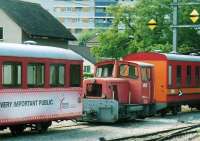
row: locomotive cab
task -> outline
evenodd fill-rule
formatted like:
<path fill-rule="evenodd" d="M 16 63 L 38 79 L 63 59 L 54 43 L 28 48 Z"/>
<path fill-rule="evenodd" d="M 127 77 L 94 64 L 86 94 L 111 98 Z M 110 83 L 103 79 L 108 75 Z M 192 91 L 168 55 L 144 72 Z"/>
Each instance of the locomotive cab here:
<path fill-rule="evenodd" d="M 153 65 L 148 63 L 128 61 L 107 61 L 96 64 L 95 74 L 94 78 L 84 80 L 83 87 L 83 93 L 84 97 L 83 101 L 84 107 L 84 121 L 105 122 L 114 122 L 120 119 L 129 119 L 143 117 L 148 115 L 148 113 L 152 113 L 151 108 L 148 106 L 154 104 L 153 87 Z"/>

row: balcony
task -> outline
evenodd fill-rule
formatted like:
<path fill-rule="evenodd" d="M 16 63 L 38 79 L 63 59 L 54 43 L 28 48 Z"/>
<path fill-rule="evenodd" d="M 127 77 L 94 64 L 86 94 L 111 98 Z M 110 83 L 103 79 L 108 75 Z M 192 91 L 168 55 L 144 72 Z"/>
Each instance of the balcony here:
<path fill-rule="evenodd" d="M 116 5 L 118 3 L 114 1 L 109 1 L 111 2 L 95 2 L 95 5 L 98 6 L 103 6 Z"/>
<path fill-rule="evenodd" d="M 103 13 L 95 13 L 95 17 L 106 17 L 107 15 L 108 14 L 101 12 Z"/>
<path fill-rule="evenodd" d="M 106 28 L 111 26 L 113 24 L 111 23 L 95 23 L 95 27 L 100 28 Z"/>

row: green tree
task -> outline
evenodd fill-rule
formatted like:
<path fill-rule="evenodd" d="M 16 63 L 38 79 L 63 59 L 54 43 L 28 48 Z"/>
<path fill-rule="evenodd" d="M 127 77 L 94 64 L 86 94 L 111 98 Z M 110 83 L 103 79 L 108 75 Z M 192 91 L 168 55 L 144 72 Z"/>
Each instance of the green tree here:
<path fill-rule="evenodd" d="M 92 38 L 96 36 L 99 31 L 97 30 L 92 30 L 90 31 L 84 32 L 80 33 L 80 34 L 78 38 L 78 42 L 79 46 L 86 47 L 86 43 Z"/>
<path fill-rule="evenodd" d="M 129 41 L 128 36 L 125 32 L 117 32 L 113 30 L 108 30 L 108 31 L 100 33 L 99 39 L 100 45 L 100 47 L 94 47 L 92 51 L 96 56 L 98 56 L 109 57 L 118 59 L 122 56 L 126 54 Z"/>
<path fill-rule="evenodd" d="M 172 23 L 172 8 L 170 5 L 172 2 L 172 0 L 164 0 L 160 1 L 156 0 L 140 0 L 133 6 L 113 6 L 107 9 L 108 13 L 114 17 L 112 27 L 107 31 L 99 35 L 99 43 L 100 41 L 99 47 L 93 49 L 92 51 L 96 56 L 101 57 L 108 57 L 119 58 L 129 53 L 138 52 L 144 51 L 143 52 L 156 50 L 160 50 L 163 52 L 170 52 L 172 49 L 171 41 L 172 43 L 172 29 L 170 26 Z M 198 49 L 200 46 L 199 38 L 200 40 L 200 35 L 198 35 L 196 30 L 191 28 L 185 29 L 179 29 L 178 48 L 179 52 L 188 52 L 195 49 Z M 192 24 L 189 18 L 189 16 L 193 8 L 197 9 L 200 13 L 200 7 L 198 6 L 193 7 L 189 6 L 184 6 L 179 9 L 179 24 Z M 148 21 L 153 18 L 157 21 L 157 26 L 152 32 L 147 25 Z M 184 3 L 185 2 L 190 2 L 187 0 L 181 0 L 180 2 Z"/>

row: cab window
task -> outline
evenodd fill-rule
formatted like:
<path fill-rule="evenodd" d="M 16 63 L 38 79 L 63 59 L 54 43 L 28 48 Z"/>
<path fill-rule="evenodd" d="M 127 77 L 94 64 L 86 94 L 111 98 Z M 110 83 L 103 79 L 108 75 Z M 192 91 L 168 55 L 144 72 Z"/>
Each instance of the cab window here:
<path fill-rule="evenodd" d="M 106 64 L 108 65 L 104 65 L 97 67 L 96 73 L 96 77 L 112 77 L 113 69 L 114 65 L 112 64 Z"/>
<path fill-rule="evenodd" d="M 137 69 L 135 66 L 132 65 L 122 64 L 120 66 L 120 76 L 123 77 L 129 77 L 134 79 L 137 78 L 138 74 Z"/>
<path fill-rule="evenodd" d="M 144 66 L 141 70 L 142 81 L 146 82 L 147 81 L 151 80 L 151 68 L 145 67 Z"/>

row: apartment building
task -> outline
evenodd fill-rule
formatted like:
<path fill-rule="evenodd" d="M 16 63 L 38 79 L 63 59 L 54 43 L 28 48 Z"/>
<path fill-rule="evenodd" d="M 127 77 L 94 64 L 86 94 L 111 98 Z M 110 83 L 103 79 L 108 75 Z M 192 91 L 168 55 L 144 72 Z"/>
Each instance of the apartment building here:
<path fill-rule="evenodd" d="M 98 28 L 105 29 L 109 27 L 112 23 L 112 19 L 114 18 L 106 13 L 106 8 L 111 5 L 122 4 L 129 4 L 134 2 L 136 0 L 38 0 L 41 5 L 47 10 L 62 23 L 65 27 L 69 28 L 72 33 L 77 37 L 80 32 L 85 31 L 92 30 Z"/>
<path fill-rule="evenodd" d="M 94 4 L 94 0 L 40 0 L 40 4 L 46 9 L 53 15 L 65 26 L 70 29 L 73 34 L 75 34 L 75 36 L 82 31 L 86 31 L 91 30 L 95 28 L 94 21 L 95 11 Z"/>

